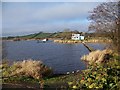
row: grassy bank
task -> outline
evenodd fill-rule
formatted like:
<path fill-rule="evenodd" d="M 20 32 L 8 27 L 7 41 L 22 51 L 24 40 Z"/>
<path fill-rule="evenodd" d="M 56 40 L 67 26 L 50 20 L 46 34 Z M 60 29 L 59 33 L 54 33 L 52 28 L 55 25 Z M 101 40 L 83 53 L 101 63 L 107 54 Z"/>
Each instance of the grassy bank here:
<path fill-rule="evenodd" d="M 100 61 L 102 62 L 96 63 L 93 62 L 95 59 L 95 61 L 99 59 L 102 56 L 100 55 L 97 56 L 101 56 L 97 58 L 95 58 L 92 62 L 94 63 L 90 63 L 89 62 L 87 69 L 80 72 L 73 73 L 69 73 L 65 75 L 49 75 L 50 72 L 46 74 L 45 72 L 43 73 L 39 72 L 41 77 L 37 78 L 35 74 L 34 75 L 34 69 L 32 74 L 28 69 L 27 72 L 29 71 L 29 75 L 25 73 L 26 71 L 13 76 L 10 76 L 6 78 L 4 76 L 10 75 L 11 71 L 15 70 L 15 67 L 9 67 L 5 62 L 2 67 L 3 72 L 3 77 L 4 77 L 2 81 L 3 81 L 4 86 L 7 87 L 4 85 L 8 85 L 12 83 L 23 85 L 23 84 L 27 86 L 26 88 L 35 87 L 33 88 L 39 89 L 41 86 L 41 84 L 43 88 L 59 88 L 76 89 L 81 89 L 92 88 L 97 89 L 97 88 L 101 89 L 101 88 L 109 90 L 112 89 L 110 90 L 116 89 L 116 90 L 120 89 L 119 85 L 120 83 L 120 60 L 120 56 L 116 53 L 112 53 L 110 58 L 104 59 L 106 58 L 101 58 L 104 60 Z M 44 70 L 46 71 L 45 67 L 44 65 L 40 64 L 41 63 L 37 64 L 37 65 L 41 67 L 41 65 L 42 65 L 42 68 L 40 70 L 44 71 Z M 34 64 L 33 62 L 32 65 L 30 63 L 30 67 L 33 66 L 37 67 L 36 66 L 36 64 Z M 93 57 L 96 56 L 94 53 Z M 103 54 L 102 57 L 105 57 Z M 37 73 L 39 70 L 39 69 L 38 68 Z M 90 53 L 89 55 L 91 55 Z M 35 71 L 36 73 L 36 70 Z M 34 76 L 35 75 L 35 78 Z"/>
<path fill-rule="evenodd" d="M 47 88 L 69 88 L 69 87 L 68 83 L 73 81 L 74 80 L 80 80 L 81 78 L 81 74 L 82 76 L 81 72 L 77 72 L 79 73 L 73 73 L 66 75 L 68 74 L 60 75 L 55 75 L 57 74 L 45 77 L 43 77 L 39 82 L 39 80 L 32 77 L 26 76 L 14 76 L 7 78 L 3 78 L 2 83 L 3 81 L 3 87 L 5 88 L 12 84 L 14 84 L 14 86 L 10 88 L 15 88 L 13 87 L 20 88 L 24 88 L 22 87 L 27 88 L 29 87 L 30 89 L 31 87 L 37 89 L 41 88 L 40 87 L 40 83 L 43 82 L 44 86 L 42 87 Z M 15 86 L 16 85 L 18 86 Z"/>
<path fill-rule="evenodd" d="M 69 44 L 80 43 L 84 42 L 85 43 L 110 43 L 112 41 L 108 39 L 102 39 L 104 38 L 100 39 L 91 39 L 79 40 L 54 40 L 55 43 L 65 43 Z"/>

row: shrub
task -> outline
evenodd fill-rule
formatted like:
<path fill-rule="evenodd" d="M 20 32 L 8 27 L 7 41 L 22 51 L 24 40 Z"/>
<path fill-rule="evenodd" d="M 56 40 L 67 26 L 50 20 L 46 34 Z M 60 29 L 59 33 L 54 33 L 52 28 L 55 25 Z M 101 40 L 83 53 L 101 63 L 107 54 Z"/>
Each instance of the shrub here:
<path fill-rule="evenodd" d="M 48 66 L 42 65 L 44 64 L 40 61 L 30 60 L 23 60 L 25 61 L 14 62 L 13 65 L 10 66 L 6 64 L 7 66 L 7 68 L 4 68 L 3 71 L 3 77 L 9 77 L 16 76 L 20 77 L 23 76 L 32 77 L 32 78 L 40 80 L 41 79 L 46 76 L 48 76 L 52 74 L 52 72 L 51 68 L 46 67 Z"/>
<path fill-rule="evenodd" d="M 84 89 L 87 88 L 93 88 L 97 89 L 97 88 L 101 89 L 100 88 L 106 89 L 110 90 L 109 89 L 113 90 L 113 89 L 117 90 L 120 89 L 120 85 L 119 87 L 120 81 L 120 63 L 119 59 L 114 59 L 116 58 L 112 57 L 111 60 L 108 61 L 103 63 L 93 63 L 90 65 L 89 65 L 87 69 L 82 71 L 82 75 L 83 73 L 81 80 L 77 81 L 72 81 L 71 83 L 73 84 L 71 85 L 70 86 L 68 82 L 69 88 L 73 88 L 73 86 L 76 86 L 77 89 L 84 88 Z"/>
<path fill-rule="evenodd" d="M 107 59 L 109 59 L 110 55 L 113 53 L 112 50 L 106 49 L 104 50 L 98 50 L 91 52 L 87 55 L 82 56 L 81 59 L 89 62 L 89 64 L 94 63 L 99 63 L 103 62 Z"/>

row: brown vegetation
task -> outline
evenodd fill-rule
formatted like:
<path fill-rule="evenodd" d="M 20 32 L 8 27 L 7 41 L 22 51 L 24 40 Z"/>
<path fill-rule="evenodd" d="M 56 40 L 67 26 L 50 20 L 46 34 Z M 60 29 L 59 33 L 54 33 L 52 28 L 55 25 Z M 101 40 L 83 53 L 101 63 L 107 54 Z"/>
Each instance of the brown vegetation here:
<path fill-rule="evenodd" d="M 81 43 L 81 41 L 80 40 L 74 41 L 76 40 L 54 40 L 55 43 L 69 43 L 67 44 L 76 43 Z"/>
<path fill-rule="evenodd" d="M 91 52 L 87 55 L 82 56 L 81 59 L 89 62 L 89 64 L 94 63 L 100 63 L 106 60 L 107 59 L 106 55 L 107 56 L 112 54 L 112 50 L 105 49 L 105 50 L 100 51 L 102 50 L 98 50 Z"/>
<path fill-rule="evenodd" d="M 27 60 L 16 62 L 12 65 L 10 67 L 9 65 L 7 69 L 3 70 L 3 77 L 19 76 L 26 76 L 31 77 L 35 79 L 39 79 L 38 80 L 42 79 L 42 77 L 50 75 L 52 72 L 52 70 L 46 66 L 44 65 L 43 64 L 41 61 L 37 61 L 33 60 L 29 59 L 31 60 Z"/>

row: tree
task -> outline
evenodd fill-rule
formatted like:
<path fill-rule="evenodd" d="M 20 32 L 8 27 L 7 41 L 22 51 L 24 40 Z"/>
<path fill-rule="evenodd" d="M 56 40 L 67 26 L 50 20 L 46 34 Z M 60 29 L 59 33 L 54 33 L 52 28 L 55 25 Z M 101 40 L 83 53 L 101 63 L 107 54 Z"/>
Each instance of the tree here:
<path fill-rule="evenodd" d="M 70 29 L 64 29 L 63 32 L 60 33 L 60 37 L 64 39 L 71 39 L 72 33 Z"/>
<path fill-rule="evenodd" d="M 120 41 L 119 34 L 119 25 L 120 27 L 119 12 L 120 14 L 119 9 L 120 5 L 119 2 L 106 2 L 108 3 L 103 3 L 99 5 L 95 8 L 94 8 L 92 12 L 89 12 L 92 14 L 89 16 L 89 20 L 91 20 L 90 27 L 89 25 L 89 30 L 94 30 L 95 32 L 106 33 L 107 33 L 107 37 L 108 37 L 113 41 L 113 45 L 117 45 L 118 48 L 119 46 L 119 39 Z"/>

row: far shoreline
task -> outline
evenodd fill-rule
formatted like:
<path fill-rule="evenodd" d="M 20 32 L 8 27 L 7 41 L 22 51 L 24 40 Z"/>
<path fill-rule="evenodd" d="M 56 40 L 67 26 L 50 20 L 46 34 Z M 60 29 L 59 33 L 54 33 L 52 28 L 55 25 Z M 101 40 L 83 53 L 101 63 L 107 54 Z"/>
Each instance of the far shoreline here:
<path fill-rule="evenodd" d="M 48 40 L 51 40 L 55 43 L 70 44 L 74 44 L 83 43 L 109 43 L 113 42 L 109 39 L 95 39 L 81 40 L 73 40 L 69 39 L 71 40 L 64 39 L 66 40 L 62 40 L 59 38 L 48 38 Z M 1 42 L 6 41 L 14 41 L 12 42 L 17 41 L 35 41 L 33 40 L 40 41 L 44 39 L 17 39 L 19 40 L 11 39 L 8 40 L 4 39 L 0 39 L 3 41 Z"/>

